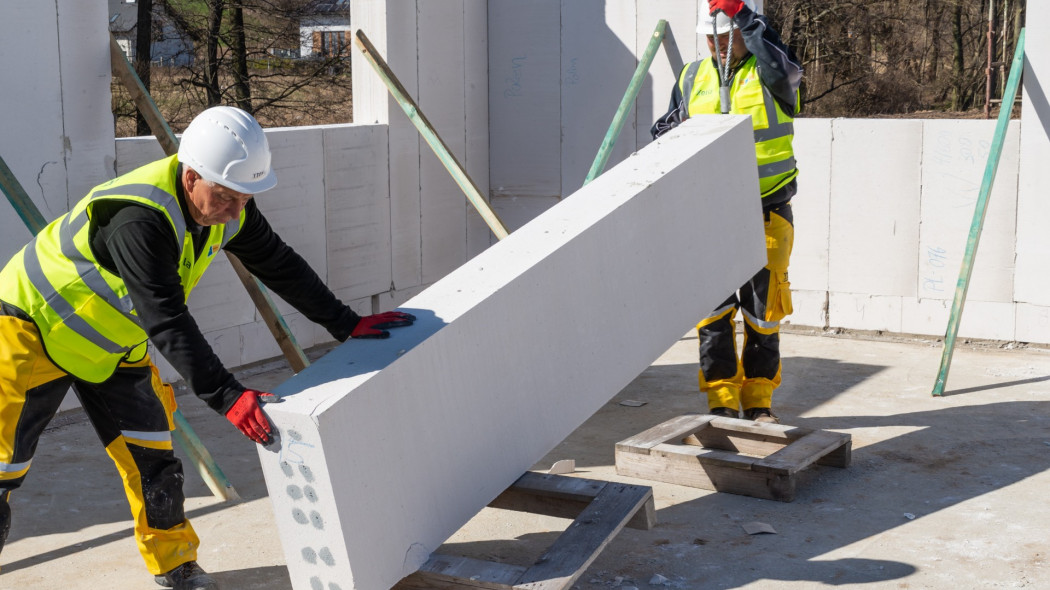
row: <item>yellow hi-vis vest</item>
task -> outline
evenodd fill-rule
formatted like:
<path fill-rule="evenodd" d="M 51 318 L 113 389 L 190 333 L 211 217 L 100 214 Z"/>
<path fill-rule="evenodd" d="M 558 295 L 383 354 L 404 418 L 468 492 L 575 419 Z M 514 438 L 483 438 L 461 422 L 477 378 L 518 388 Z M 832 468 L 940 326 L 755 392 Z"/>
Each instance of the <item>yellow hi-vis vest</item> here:
<path fill-rule="evenodd" d="M 127 201 L 152 208 L 164 214 L 178 238 L 181 252 L 178 271 L 186 298 L 220 249 L 239 231 L 244 219 L 244 210 L 236 221 L 212 227 L 199 259 L 195 260 L 192 239 L 176 196 L 178 157 L 172 156 L 146 165 L 96 187 L 68 213 L 51 222 L 0 270 L 0 299 L 20 309 L 30 316 L 39 330 L 47 354 L 55 364 L 77 378 L 94 383 L 101 383 L 110 377 L 122 360 L 137 361 L 145 356 L 147 335 L 139 324 L 136 311 L 122 279 L 98 265 L 89 243 L 89 228 L 94 204 L 104 200 Z"/>
<path fill-rule="evenodd" d="M 772 194 L 796 177 L 798 173 L 792 147 L 793 133 L 793 114 L 785 113 L 769 91 L 762 85 L 758 75 L 756 58 L 752 55 L 738 68 L 731 85 L 731 103 L 730 114 L 750 115 L 752 118 L 761 195 L 765 197 Z M 719 89 L 720 85 L 719 74 L 713 58 L 690 63 L 681 73 L 678 84 L 684 100 L 687 104 L 687 115 L 721 114 Z"/>

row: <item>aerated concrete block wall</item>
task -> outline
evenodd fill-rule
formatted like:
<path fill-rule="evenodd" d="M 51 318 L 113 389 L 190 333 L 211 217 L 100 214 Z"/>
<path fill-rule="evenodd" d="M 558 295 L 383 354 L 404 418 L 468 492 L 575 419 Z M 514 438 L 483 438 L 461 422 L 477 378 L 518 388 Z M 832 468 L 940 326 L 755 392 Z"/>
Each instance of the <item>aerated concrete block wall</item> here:
<path fill-rule="evenodd" d="M 796 241 L 791 270 L 796 311 L 787 322 L 807 326 L 943 336 L 996 121 L 800 119 L 796 121 L 796 151 L 800 169 L 799 194 L 795 199 Z M 677 65 L 707 55 L 706 45 L 696 32 L 697 2 L 676 0 L 623 2 L 549 0 L 534 2 L 503 0 L 489 2 L 490 181 L 493 206 L 513 227 L 524 223 L 581 185 L 658 18 L 666 19 L 679 51 L 660 49 L 609 163 L 648 144 L 650 124 L 666 111 Z M 1022 144 L 1021 122 L 1013 121 L 1006 138 L 959 333 L 963 337 L 1050 343 L 1050 289 L 1042 269 L 1050 240 L 1040 228 L 1044 210 L 1039 167 L 1050 151 L 1042 121 L 1050 120 L 1050 111 L 1031 58 L 1027 62 L 1024 123 L 1029 131 Z M 1046 7 L 1029 6 L 1028 53 L 1032 57 L 1045 42 L 1034 24 L 1046 20 Z M 1017 185 L 1024 161 L 1031 161 L 1024 184 Z"/>
<path fill-rule="evenodd" d="M 4 89 L 0 94 L 0 154 L 44 217 L 49 221 L 66 212 L 91 187 L 112 178 L 114 154 L 110 91 L 109 54 L 106 6 L 104 2 L 12 0 L 0 3 L 0 76 L 4 81 Z M 4 263 L 31 239 L 31 234 L 6 198 L 0 198 L 0 258 Z"/>

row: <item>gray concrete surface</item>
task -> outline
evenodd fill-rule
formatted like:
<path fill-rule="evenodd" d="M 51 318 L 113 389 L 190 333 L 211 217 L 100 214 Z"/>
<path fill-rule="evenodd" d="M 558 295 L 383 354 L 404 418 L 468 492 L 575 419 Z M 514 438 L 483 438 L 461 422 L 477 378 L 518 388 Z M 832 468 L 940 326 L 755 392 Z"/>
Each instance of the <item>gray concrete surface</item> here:
<path fill-rule="evenodd" d="M 834 338 L 797 331 L 783 335 L 784 383 L 774 402 L 784 423 L 851 433 L 854 463 L 847 469 L 816 467 L 807 473 L 793 504 L 653 483 L 659 524 L 651 531 L 623 530 L 576 583 L 580 590 L 671 587 L 678 589 L 779 588 L 1049 588 L 1046 533 L 1050 528 L 1050 508 L 1045 500 L 1050 478 L 1050 351 L 959 345 L 944 398 L 929 396 L 942 349 L 937 342 Z M 117 475 L 82 414 L 60 416 L 42 439 L 26 485 L 13 495 L 14 525 L 0 560 L 0 589 L 157 589 L 135 550 L 127 507 Z M 184 393 L 181 408 L 244 499 L 240 504 L 215 501 L 196 473 L 186 472 L 187 511 L 202 540 L 199 561 L 229 590 L 288 590 L 290 583 L 253 445 L 196 399 Z M 644 483 L 615 475 L 613 444 L 671 417 L 702 408 L 696 389 L 696 340 L 688 335 L 534 467 L 543 470 L 559 459 L 575 458 L 579 477 Z M 565 520 L 486 508 L 441 548 L 444 552 L 525 565 L 537 558 L 567 524 Z M 245 370 L 243 382 L 263 390 L 289 375 L 275 363 Z M 741 525 L 755 521 L 771 524 L 778 533 L 748 536 Z M 623 399 L 646 401 L 641 408 L 618 405 Z M 651 585 L 656 574 L 667 581 Z"/>

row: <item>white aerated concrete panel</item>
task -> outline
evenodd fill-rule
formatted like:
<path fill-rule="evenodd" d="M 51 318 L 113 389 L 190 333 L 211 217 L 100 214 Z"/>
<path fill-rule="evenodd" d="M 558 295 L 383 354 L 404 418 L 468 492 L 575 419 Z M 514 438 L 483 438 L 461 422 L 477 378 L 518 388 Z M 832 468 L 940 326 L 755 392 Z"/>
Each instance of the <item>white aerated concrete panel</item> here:
<path fill-rule="evenodd" d="M 147 137 L 119 138 L 115 140 L 116 164 L 116 176 L 120 176 L 148 163 L 165 158 L 166 154 L 155 137 Z"/>
<path fill-rule="evenodd" d="M 922 122 L 924 130 L 919 255 L 919 298 L 953 300 L 996 126 L 996 121 L 930 120 Z M 1017 180 L 1017 150 L 1020 126 L 1015 122 L 1009 129 L 994 186 L 989 199 L 966 301 L 1012 303 Z"/>
<path fill-rule="evenodd" d="M 1017 255 L 1015 273 L 1015 301 L 1050 307 L 1050 275 L 1047 271 L 1047 254 L 1050 250 L 1050 236 L 1046 220 L 1050 218 L 1050 202 L 1047 198 L 1047 168 L 1050 156 L 1050 65 L 1046 58 L 1050 53 L 1050 11 L 1050 2 L 1027 2 L 1026 7 L 1026 28 L 1022 110 L 1021 157 L 1018 192 Z M 1022 314 L 1018 314 L 1018 333 L 1025 332 L 1036 336 L 1035 332 L 1022 325 Z M 1050 340 L 1050 334 L 1043 332 L 1037 339 L 1024 341 L 1043 342 Z"/>
<path fill-rule="evenodd" d="M 467 33 L 463 39 L 465 126 L 465 159 L 462 163 L 483 196 L 490 199 L 489 149 L 488 34 L 488 0 L 464 0 L 464 29 Z M 467 258 L 472 257 L 489 247 L 497 239 L 477 210 L 464 199 L 463 204 L 467 219 Z"/>
<path fill-rule="evenodd" d="M 388 160 L 387 127 L 380 125 L 327 126 L 324 130 L 325 191 L 328 286 L 342 300 L 358 299 L 389 290 L 391 282 L 390 202 L 388 184 Z"/>
<path fill-rule="evenodd" d="M 892 296 L 831 292 L 828 297 L 828 322 L 830 326 L 862 330 L 897 332 L 902 332 L 902 297 Z"/>
<path fill-rule="evenodd" d="M 790 324 L 820 328 L 828 327 L 828 295 L 827 291 L 800 290 L 792 287 L 792 296 L 793 313 L 783 320 L 785 324 Z"/>
<path fill-rule="evenodd" d="M 922 121 L 879 121 L 878 127 L 869 121 L 836 119 L 833 124 L 829 257 L 829 289 L 833 293 L 916 297 L 917 267 L 916 253 L 919 233 L 920 171 L 922 149 Z M 847 327 L 861 327 L 835 323 L 833 316 L 832 324 Z"/>
<path fill-rule="evenodd" d="M 449 150 L 461 164 L 465 161 L 466 145 L 464 129 L 466 113 L 464 99 L 465 64 L 463 58 L 465 33 L 464 28 L 464 0 L 446 0 L 442 2 L 418 2 L 418 21 L 426 25 L 419 27 L 417 35 L 418 43 L 419 90 L 416 101 Z M 420 161 L 421 211 L 422 283 L 431 283 L 451 272 L 466 260 L 466 198 L 430 146 L 420 141 Z"/>
<path fill-rule="evenodd" d="M 393 282 L 396 289 L 420 285 L 422 269 L 421 238 L 421 150 L 430 150 L 419 137 L 417 131 L 369 64 L 355 48 L 353 55 L 354 120 L 358 123 L 374 123 L 389 124 L 389 187 L 391 203 L 391 237 Z M 417 36 L 417 2 L 408 0 L 395 2 L 386 0 L 355 0 L 352 4 L 351 18 L 355 28 L 363 31 L 395 73 L 410 95 L 419 98 L 419 58 Z M 461 62 L 462 55 L 445 56 L 450 62 Z M 420 104 L 421 108 L 429 116 L 428 104 Z M 364 99 L 358 102 L 359 93 Z"/>
<path fill-rule="evenodd" d="M 520 198 L 541 197 L 547 199 L 561 196 L 561 184 L 560 43 L 561 35 L 560 14 L 561 0 L 490 0 L 488 9 L 489 63 L 490 161 L 492 196 L 495 201 L 504 196 Z"/>
<path fill-rule="evenodd" d="M 608 2 L 604 0 L 563 0 L 561 11 L 562 24 L 561 47 L 562 89 L 561 102 L 562 162 L 562 195 L 569 195 L 580 188 L 596 156 L 638 63 L 633 52 L 636 42 L 635 2 Z M 635 113 L 633 109 L 627 116 L 627 124 L 609 155 L 608 169 L 635 151 Z"/>
<path fill-rule="evenodd" d="M 114 161 L 106 7 L 104 3 L 63 0 L 44 2 L 29 0 L 12 0 L 0 3 L 0 54 L 0 72 L 5 90 L 0 95 L 0 155 L 44 218 L 49 221 L 63 214 L 93 186 L 112 178 Z M 0 264 L 4 264 L 31 239 L 32 235 L 6 198 L 0 198 Z"/>
<path fill-rule="evenodd" d="M 259 451 L 294 589 L 383 590 L 416 569 L 442 542 L 649 365 L 701 317 L 765 263 L 759 200 L 740 197 L 758 190 L 754 165 L 740 165 L 754 148 L 750 121 L 744 117 L 695 119 L 637 154 L 401 306 L 419 318 L 415 326 L 394 330 L 388 340 L 350 340 L 276 390 L 285 400 L 266 409 L 282 433 L 279 449 Z M 695 233 L 698 222 L 709 230 Z"/>
<path fill-rule="evenodd" d="M 1015 336 L 1016 340 L 1022 342 L 1045 343 L 1050 342 L 1050 307 L 1033 305 L 1024 303 L 1016 303 Z"/>
<path fill-rule="evenodd" d="M 793 249 L 789 267 L 789 277 L 793 289 L 819 291 L 827 291 L 829 282 L 829 252 L 832 152 L 832 119 L 808 119 L 802 118 L 794 121 L 795 133 L 793 143 L 799 170 L 797 181 L 799 191 L 792 200 L 795 232 Z"/>
<path fill-rule="evenodd" d="M 275 232 L 304 259 L 320 276 L 323 281 L 327 281 L 325 202 L 325 154 L 323 140 L 323 126 L 269 129 L 266 133 L 273 159 L 273 168 L 277 178 L 276 188 L 253 197 L 255 202 Z M 293 313 L 294 309 L 275 296 L 281 314 Z"/>
<path fill-rule="evenodd" d="M 964 311 L 959 329 L 958 336 L 964 338 L 975 338 L 993 340 L 1015 340 L 1015 304 L 1011 303 L 972 301 L 968 299 L 965 304 Z M 902 302 L 902 331 L 907 333 L 940 336 L 945 335 L 953 300 L 933 299 L 918 299 L 904 298 Z"/>

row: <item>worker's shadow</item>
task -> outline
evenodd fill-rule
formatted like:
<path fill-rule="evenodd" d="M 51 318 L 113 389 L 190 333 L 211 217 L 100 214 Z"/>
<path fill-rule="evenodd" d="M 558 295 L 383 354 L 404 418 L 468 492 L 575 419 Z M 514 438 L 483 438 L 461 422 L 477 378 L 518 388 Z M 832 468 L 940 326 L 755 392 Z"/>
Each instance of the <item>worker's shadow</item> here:
<path fill-rule="evenodd" d="M 702 571 L 703 588 L 735 588 L 760 580 L 811 581 L 833 585 L 883 582 L 907 577 L 919 570 L 919 562 L 832 556 L 836 551 L 905 525 L 922 526 L 922 519 L 1048 470 L 1050 463 L 1045 441 L 1050 440 L 1050 401 L 1018 402 L 1014 401 L 881 416 L 844 416 L 792 419 L 792 426 L 840 430 L 871 429 L 871 436 L 902 432 L 873 444 L 854 445 L 853 462 L 847 469 L 815 466 L 801 474 L 795 501 L 785 503 L 725 493 L 696 492 L 681 487 L 681 496 L 699 495 L 695 500 L 674 503 L 657 511 L 657 526 L 648 532 L 624 528 L 578 581 L 581 590 L 605 587 L 620 577 L 638 587 L 658 573 L 675 585 Z M 652 366 L 535 467 L 539 471 L 558 458 L 576 458 L 578 475 L 584 477 L 595 467 L 614 464 L 613 445 L 669 418 L 697 409 L 695 364 Z M 828 379 L 831 383 L 792 400 L 798 412 L 824 403 L 885 368 L 877 365 L 861 365 L 817 358 L 793 358 L 789 364 L 811 376 L 806 382 Z M 527 565 L 553 543 L 561 531 L 526 533 L 514 540 L 446 544 L 438 552 Z M 778 531 L 775 535 L 748 535 L 740 525 L 754 521 L 769 523 Z M 951 528 L 937 534 L 938 543 L 964 542 L 968 533 Z M 641 407 L 619 405 L 629 399 L 648 402 Z"/>

